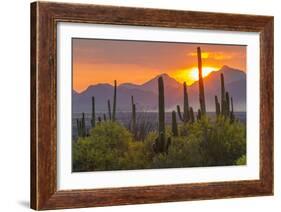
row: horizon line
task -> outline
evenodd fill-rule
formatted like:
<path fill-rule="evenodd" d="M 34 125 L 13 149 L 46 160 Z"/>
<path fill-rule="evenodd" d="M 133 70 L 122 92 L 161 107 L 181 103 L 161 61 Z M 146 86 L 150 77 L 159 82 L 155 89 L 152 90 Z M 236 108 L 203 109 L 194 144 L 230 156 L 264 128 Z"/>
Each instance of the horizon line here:
<path fill-rule="evenodd" d="M 164 73 L 159 74 L 152 78 L 145 81 L 146 82 L 141 83 L 137 84 L 139 83 L 126 82 L 122 83 L 116 86 L 118 87 L 124 84 L 131 84 L 139 86 L 143 85 L 148 82 L 154 79 L 163 75 L 166 75 L 174 80 L 180 84 L 184 84 L 180 82 L 173 77 L 172 77 L 168 74 L 164 72 Z M 89 87 L 99 85 L 101 84 L 113 86 L 113 84 L 104 82 L 106 83 L 99 82 L 101 83 L 92 84 L 88 85 L 88 87 L 81 91 L 77 91 L 72 85 L 72 91 L 74 91 L 79 94 L 80 94 L 86 91 Z M 215 72 L 222 71 L 220 70 L 224 67 L 227 67 L 233 69 L 243 72 L 245 74 L 246 74 L 245 71 L 235 68 L 233 68 L 227 65 L 224 65 L 219 68 L 220 69 L 214 70 L 208 75 L 208 76 Z M 193 84 L 187 85 L 187 87 L 191 87 L 191 86 L 199 81 L 200 80 L 197 80 L 192 83 Z"/>

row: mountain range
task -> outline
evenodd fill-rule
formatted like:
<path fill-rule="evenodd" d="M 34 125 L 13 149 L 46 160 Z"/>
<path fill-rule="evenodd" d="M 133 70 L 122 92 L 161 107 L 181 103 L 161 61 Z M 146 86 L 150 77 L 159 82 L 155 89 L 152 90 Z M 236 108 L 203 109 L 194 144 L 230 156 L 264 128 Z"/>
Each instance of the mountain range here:
<path fill-rule="evenodd" d="M 131 96 L 134 96 L 137 111 L 157 111 L 158 105 L 158 78 L 162 75 L 164 83 L 165 103 L 166 112 L 167 111 L 175 110 L 177 104 L 182 106 L 183 100 L 183 85 L 167 74 L 163 74 L 159 75 L 141 85 L 130 83 L 126 83 L 120 84 L 117 88 L 117 111 L 131 111 Z M 211 72 L 204 80 L 206 107 L 209 112 L 215 111 L 215 104 L 214 97 L 216 94 L 220 100 L 220 73 L 224 74 L 226 92 L 227 90 L 232 98 L 233 96 L 234 110 L 237 111 L 246 111 L 246 75 L 243 71 L 226 66 L 223 66 L 221 69 Z M 109 84 L 101 84 L 91 85 L 84 91 L 80 93 L 73 90 L 72 93 L 72 100 L 73 112 L 76 113 L 86 112 L 87 113 L 91 112 L 91 97 L 95 95 L 96 103 L 96 112 L 103 112 L 107 111 L 107 100 L 110 99 L 112 104 L 113 90 L 113 86 Z M 187 87 L 189 98 L 189 103 L 196 112 L 199 107 L 199 101 L 198 80 L 191 85 Z"/>

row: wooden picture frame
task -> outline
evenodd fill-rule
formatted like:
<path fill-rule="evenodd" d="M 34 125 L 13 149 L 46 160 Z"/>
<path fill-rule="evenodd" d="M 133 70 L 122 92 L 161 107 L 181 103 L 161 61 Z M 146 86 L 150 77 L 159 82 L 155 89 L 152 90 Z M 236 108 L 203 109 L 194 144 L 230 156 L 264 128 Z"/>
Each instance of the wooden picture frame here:
<path fill-rule="evenodd" d="M 182 11 L 104 6 L 39 2 L 33 2 L 31 6 L 31 208 L 38 210 L 118 205 L 164 202 L 226 198 L 268 195 L 273 195 L 273 17 L 265 16 L 230 14 L 202 12 Z M 57 151 L 56 147 L 57 111 L 56 87 L 57 83 L 56 72 L 56 56 L 57 52 L 56 35 L 56 27 L 58 22 L 90 23 L 141 26 L 219 30 L 250 32 L 258 32 L 260 36 L 260 180 L 249 180 L 225 182 L 200 183 L 169 185 L 162 185 L 135 187 L 113 188 L 82 190 L 57 190 Z"/>

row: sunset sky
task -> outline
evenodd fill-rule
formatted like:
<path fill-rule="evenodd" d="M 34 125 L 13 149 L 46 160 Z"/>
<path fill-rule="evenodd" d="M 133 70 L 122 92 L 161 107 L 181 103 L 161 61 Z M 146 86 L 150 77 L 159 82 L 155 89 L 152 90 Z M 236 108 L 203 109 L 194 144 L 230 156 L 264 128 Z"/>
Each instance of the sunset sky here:
<path fill-rule="evenodd" d="M 180 82 L 186 81 L 188 86 L 198 79 L 197 64 L 197 56 L 196 49 L 199 45 L 202 51 L 203 75 L 206 75 L 213 71 L 220 69 L 223 65 L 227 65 L 231 67 L 246 71 L 246 46 L 198 44 L 184 43 L 151 42 L 145 41 L 127 41 L 109 40 L 87 39 L 73 39 L 73 89 L 79 92 L 84 90 L 90 85 L 101 83 L 108 83 L 112 84 L 116 78 L 119 84 L 127 82 L 141 84 L 149 80 L 162 73 L 166 73 Z"/>

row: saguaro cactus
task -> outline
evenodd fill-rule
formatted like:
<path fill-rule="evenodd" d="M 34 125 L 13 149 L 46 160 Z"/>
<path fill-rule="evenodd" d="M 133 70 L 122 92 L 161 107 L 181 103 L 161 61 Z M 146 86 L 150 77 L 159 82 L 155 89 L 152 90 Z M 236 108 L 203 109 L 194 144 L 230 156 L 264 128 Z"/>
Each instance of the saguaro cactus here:
<path fill-rule="evenodd" d="M 177 105 L 177 110 L 179 118 L 179 119 L 185 123 L 186 123 L 190 120 L 189 107 L 189 103 L 187 89 L 186 82 L 184 82 L 183 85 L 184 102 L 183 104 L 184 112 L 183 110 L 183 115 L 182 117 L 180 107 L 181 106 Z"/>
<path fill-rule="evenodd" d="M 199 47 L 197 47 L 198 66 L 199 85 L 199 96 L 200 108 L 202 115 L 205 115 L 206 113 L 205 96 L 204 91 L 204 84 L 202 72 L 202 65 L 201 48 Z"/>
<path fill-rule="evenodd" d="M 81 135 L 81 131 L 80 120 L 78 119 L 76 119 L 77 129 L 77 134 L 79 138 Z"/>
<path fill-rule="evenodd" d="M 95 98 L 96 97 L 92 96 L 92 113 L 91 124 L 93 129 L 95 126 L 96 121 L 95 110 Z"/>
<path fill-rule="evenodd" d="M 78 137 L 86 137 L 87 133 L 85 122 L 85 115 L 83 111 L 81 120 L 78 119 L 76 120 L 77 126 Z"/>
<path fill-rule="evenodd" d="M 221 111 L 222 115 L 226 115 L 226 96 L 225 91 L 224 80 L 224 76 L 222 72 L 220 76 L 221 78 Z"/>
<path fill-rule="evenodd" d="M 153 145 L 153 148 L 156 153 L 161 153 L 168 152 L 168 149 L 171 142 L 171 138 L 168 138 L 166 143 L 165 132 L 165 108 L 164 89 L 164 84 L 163 79 L 164 78 L 160 77 L 158 79 L 158 137 L 155 141 Z"/>
<path fill-rule="evenodd" d="M 234 122 L 235 121 L 234 110 L 233 102 L 233 98 L 231 96 L 231 107 L 230 118 L 231 122 Z"/>
<path fill-rule="evenodd" d="M 163 78 L 161 77 L 159 77 L 158 81 L 159 97 L 158 101 L 159 105 L 158 107 L 159 113 L 158 120 L 159 118 L 159 129 L 160 143 L 161 149 L 164 149 L 165 139 L 165 108 L 164 85 Z"/>
<path fill-rule="evenodd" d="M 220 114 L 224 117 L 229 117 L 232 123 L 235 119 L 234 114 L 233 104 L 233 100 L 231 96 L 230 98 L 229 92 L 227 92 L 225 88 L 224 77 L 223 73 L 222 72 L 220 76 L 221 86 L 221 105 L 219 104 L 217 96 L 215 96 L 216 111 L 217 115 L 221 115 Z M 218 110 L 221 109 L 220 111 Z"/>
<path fill-rule="evenodd" d="M 112 121 L 115 121 L 116 119 L 116 100 L 117 96 L 116 98 L 117 94 L 117 82 L 118 81 L 114 80 L 114 88 L 113 103 L 113 108 L 112 117 Z"/>
<path fill-rule="evenodd" d="M 199 108 L 197 114 L 197 120 L 200 120 L 202 116 L 202 112 Z"/>
<path fill-rule="evenodd" d="M 108 114 L 109 120 L 112 120 L 111 111 L 111 107 L 110 100 L 107 101 L 108 110 Z"/>
<path fill-rule="evenodd" d="M 174 111 L 172 111 L 172 130 L 173 136 L 178 136 L 178 127 L 176 117 L 176 112 Z"/>
<path fill-rule="evenodd" d="M 220 104 L 218 100 L 218 98 L 219 97 L 215 96 L 215 103 L 216 111 L 216 115 L 219 116 L 220 114 Z"/>
<path fill-rule="evenodd" d="M 132 132 L 136 133 L 135 132 L 136 128 L 136 106 L 134 102 L 134 98 L 135 97 L 131 96 L 131 101 L 132 113 L 131 124 L 131 128 Z"/>
<path fill-rule="evenodd" d="M 86 129 L 85 118 L 85 114 L 83 111 L 82 116 L 82 137 L 85 137 L 86 135 Z"/>
<path fill-rule="evenodd" d="M 193 109 L 191 106 L 189 110 L 190 115 L 190 119 L 191 123 L 194 123 L 195 119 L 194 116 L 195 118 Z"/>
<path fill-rule="evenodd" d="M 230 115 L 230 103 L 229 94 L 230 93 L 226 92 L 226 99 L 225 110 L 225 114 L 228 118 Z"/>

